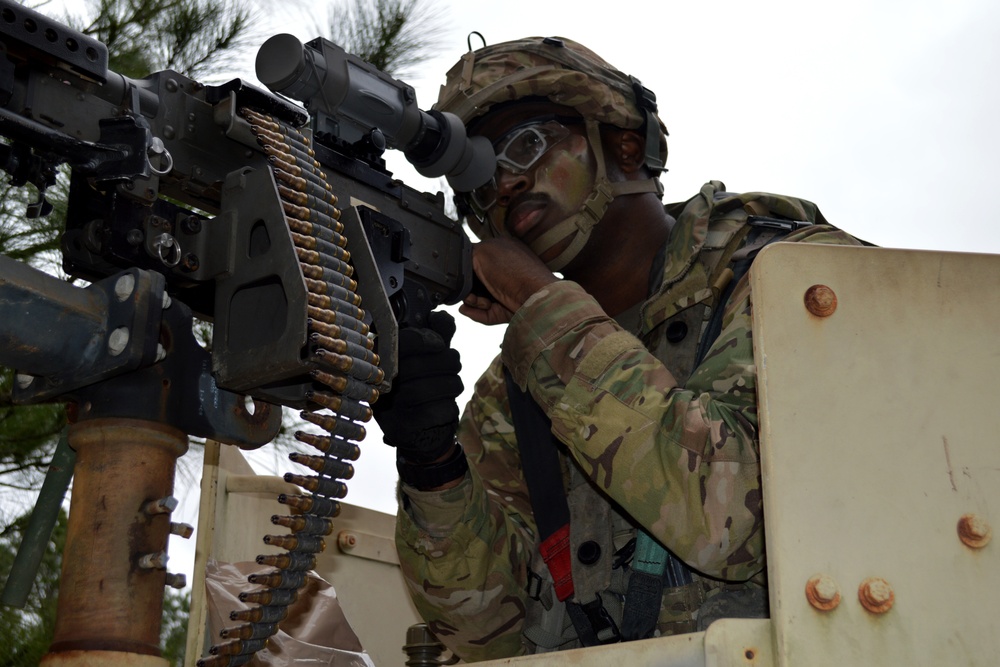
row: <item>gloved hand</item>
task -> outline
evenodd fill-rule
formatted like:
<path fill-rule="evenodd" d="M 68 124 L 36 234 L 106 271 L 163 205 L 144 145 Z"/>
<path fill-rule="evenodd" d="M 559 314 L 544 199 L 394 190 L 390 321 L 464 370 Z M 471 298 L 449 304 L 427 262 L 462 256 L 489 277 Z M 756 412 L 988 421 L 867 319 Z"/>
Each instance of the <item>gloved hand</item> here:
<path fill-rule="evenodd" d="M 451 451 L 455 441 L 459 415 L 456 399 L 464 389 L 459 374 L 461 367 L 459 353 L 449 346 L 456 329 L 455 319 L 443 310 L 430 313 L 428 328 L 404 328 L 399 331 L 398 372 L 391 392 L 380 397 L 372 406 L 373 416 L 383 431 L 385 443 L 396 448 L 398 457 L 407 463 L 422 466 L 432 463 Z"/>

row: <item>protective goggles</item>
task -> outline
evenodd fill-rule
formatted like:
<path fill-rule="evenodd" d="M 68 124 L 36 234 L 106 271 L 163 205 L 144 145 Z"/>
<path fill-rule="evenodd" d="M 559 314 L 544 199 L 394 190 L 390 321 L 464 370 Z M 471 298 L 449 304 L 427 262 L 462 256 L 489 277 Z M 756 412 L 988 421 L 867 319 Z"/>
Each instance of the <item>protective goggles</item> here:
<path fill-rule="evenodd" d="M 551 119 L 545 120 L 537 119 L 515 128 L 494 143 L 497 161 L 497 172 L 489 182 L 465 194 L 465 200 L 471 210 L 472 214 L 482 222 L 486 222 L 487 217 L 498 201 L 498 175 L 500 168 L 517 175 L 527 172 L 549 151 L 572 133 L 560 120 Z M 579 122 L 583 119 L 567 118 L 564 122 Z"/>

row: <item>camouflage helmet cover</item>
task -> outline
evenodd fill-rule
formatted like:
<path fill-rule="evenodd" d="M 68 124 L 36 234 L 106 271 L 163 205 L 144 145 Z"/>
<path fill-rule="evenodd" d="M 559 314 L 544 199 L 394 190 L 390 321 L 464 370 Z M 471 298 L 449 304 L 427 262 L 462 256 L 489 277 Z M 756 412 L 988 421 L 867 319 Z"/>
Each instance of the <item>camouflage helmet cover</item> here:
<path fill-rule="evenodd" d="M 583 117 L 624 129 L 638 129 L 644 127 L 647 112 L 659 126 L 659 169 L 666 163 L 667 154 L 666 129 L 655 113 L 655 97 L 635 79 L 619 71 L 591 50 L 569 39 L 531 37 L 497 44 L 466 53 L 448 73 L 434 109 L 455 114 L 467 125 L 474 119 L 487 113 L 493 105 L 529 97 L 545 97 L 554 103 L 573 108 Z M 646 109 L 640 109 L 636 95 L 648 95 Z"/>

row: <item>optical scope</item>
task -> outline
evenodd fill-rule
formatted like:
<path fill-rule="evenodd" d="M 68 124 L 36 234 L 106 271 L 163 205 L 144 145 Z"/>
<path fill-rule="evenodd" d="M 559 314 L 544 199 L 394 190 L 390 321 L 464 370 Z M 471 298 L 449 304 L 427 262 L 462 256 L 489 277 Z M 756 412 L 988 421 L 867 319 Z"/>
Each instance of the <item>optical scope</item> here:
<path fill-rule="evenodd" d="M 302 102 L 313 117 L 316 131 L 329 133 L 349 145 L 366 141 L 400 150 L 421 175 L 431 178 L 446 176 L 449 183 L 457 192 L 468 192 L 488 182 L 495 172 L 496 159 L 492 144 L 484 137 L 467 137 L 463 122 L 455 114 L 420 110 L 412 86 L 393 78 L 332 42 L 320 37 L 303 45 L 293 34 L 279 34 L 268 39 L 259 49 L 256 60 L 257 78 L 271 91 Z"/>

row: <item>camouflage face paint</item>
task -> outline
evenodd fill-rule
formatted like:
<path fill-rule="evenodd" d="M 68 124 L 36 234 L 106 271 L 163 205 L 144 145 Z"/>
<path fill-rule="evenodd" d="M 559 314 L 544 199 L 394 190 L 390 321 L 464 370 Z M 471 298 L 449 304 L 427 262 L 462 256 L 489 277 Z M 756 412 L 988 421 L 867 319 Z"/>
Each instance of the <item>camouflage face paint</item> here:
<path fill-rule="evenodd" d="M 508 208 L 497 206 L 491 212 L 491 222 L 498 228 L 529 242 L 580 210 L 594 186 L 596 170 L 594 157 L 586 138 L 579 134 L 572 134 L 554 147 L 541 158 L 526 175 L 530 185 L 523 197 L 537 203 L 540 207 L 529 227 L 516 219 L 508 219 Z M 516 197 L 514 202 L 516 210 L 519 201 Z"/>
<path fill-rule="evenodd" d="M 595 171 L 594 159 L 586 138 L 580 135 L 573 135 L 562 142 L 542 160 L 536 170 L 534 191 L 548 196 L 550 200 L 550 210 L 546 217 L 555 221 L 564 219 L 581 207 L 589 194 L 594 183 Z"/>

